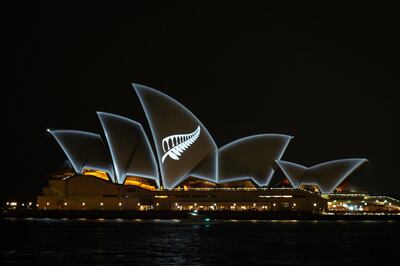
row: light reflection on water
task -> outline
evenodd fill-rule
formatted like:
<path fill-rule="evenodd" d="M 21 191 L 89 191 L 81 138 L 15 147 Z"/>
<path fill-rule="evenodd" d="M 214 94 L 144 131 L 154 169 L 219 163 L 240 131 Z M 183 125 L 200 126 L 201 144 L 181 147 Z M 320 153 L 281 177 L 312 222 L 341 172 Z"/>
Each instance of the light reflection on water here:
<path fill-rule="evenodd" d="M 27 218 L 25 219 L 5 219 L 1 221 L 2 231 L 2 261 L 10 263 L 43 264 L 51 265 L 60 264 L 97 264 L 182 265 L 247 265 L 256 264 L 260 265 L 271 264 L 338 265 L 395 265 L 396 253 L 391 252 L 397 247 L 394 243 L 400 238 L 400 223 L 396 221 L 387 222 L 373 221 L 344 221 L 336 222 L 324 221 L 274 220 L 270 221 L 254 220 L 243 221 L 235 220 L 228 220 L 213 224 L 187 224 L 178 219 L 163 220 L 121 219 L 45 219 Z"/>
<path fill-rule="evenodd" d="M 129 223 L 133 222 L 138 223 L 149 223 L 172 224 L 180 223 L 186 220 L 176 219 L 134 219 L 112 218 L 98 218 L 94 219 L 84 218 L 35 218 L 31 217 L 23 218 L 18 218 L 8 217 L 3 219 L 6 221 L 26 221 L 51 223 L 70 222 L 86 222 L 90 223 L 103 222 L 108 222 L 110 223 L 115 222 L 122 223 L 120 222 Z M 227 220 L 213 220 L 222 223 L 328 223 L 335 224 L 339 223 L 341 224 L 354 223 L 358 224 L 363 223 L 399 223 L 399 221 L 393 220 L 380 221 L 376 220 L 339 220 L 335 221 L 323 220 L 262 220 L 242 220 L 231 219 Z"/>

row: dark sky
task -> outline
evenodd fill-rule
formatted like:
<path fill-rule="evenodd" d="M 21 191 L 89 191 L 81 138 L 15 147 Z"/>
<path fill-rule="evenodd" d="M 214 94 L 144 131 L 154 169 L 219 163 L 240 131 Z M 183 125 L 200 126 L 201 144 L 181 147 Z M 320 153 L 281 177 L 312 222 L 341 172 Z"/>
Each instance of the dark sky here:
<path fill-rule="evenodd" d="M 207 127 L 219 146 L 248 135 L 263 133 L 283 133 L 295 136 L 284 155 L 284 159 L 309 166 L 329 160 L 353 157 L 365 157 L 371 161 L 349 179 L 352 183 L 375 193 L 398 193 L 400 189 L 400 177 L 398 173 L 398 104 L 400 44 L 398 12 L 394 7 L 367 3 L 355 5 L 310 5 L 297 4 L 252 6 L 232 5 L 229 1 L 224 4 L 208 6 L 173 4 L 144 4 L 137 1 L 129 5 L 114 3 L 102 6 L 96 2 L 84 5 L 56 4 L 36 4 L 15 6 L 12 17 L 7 26 L 11 31 L 14 82 L 10 87 L 4 88 L 7 113 L 7 137 L 3 140 L 7 149 L 7 175 L 3 177 L 2 198 L 34 196 L 44 183 L 46 174 L 61 167 L 66 157 L 45 129 L 78 129 L 100 133 L 100 125 L 95 112 L 104 111 L 119 114 L 139 121 L 148 129 L 142 109 L 130 83 L 135 82 L 159 89 L 187 106 Z"/>

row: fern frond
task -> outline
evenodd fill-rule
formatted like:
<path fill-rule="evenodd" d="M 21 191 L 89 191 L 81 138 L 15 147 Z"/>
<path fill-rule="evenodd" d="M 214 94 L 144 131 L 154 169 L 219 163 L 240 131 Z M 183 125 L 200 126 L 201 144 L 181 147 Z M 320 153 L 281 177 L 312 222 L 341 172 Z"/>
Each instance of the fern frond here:
<path fill-rule="evenodd" d="M 162 164 L 168 155 L 172 160 L 179 160 L 179 158 L 185 150 L 191 146 L 198 138 L 200 134 L 200 126 L 198 126 L 194 132 L 187 134 L 182 134 L 172 135 L 167 137 L 162 140 L 162 144 L 163 150 L 165 153 L 162 158 Z"/>

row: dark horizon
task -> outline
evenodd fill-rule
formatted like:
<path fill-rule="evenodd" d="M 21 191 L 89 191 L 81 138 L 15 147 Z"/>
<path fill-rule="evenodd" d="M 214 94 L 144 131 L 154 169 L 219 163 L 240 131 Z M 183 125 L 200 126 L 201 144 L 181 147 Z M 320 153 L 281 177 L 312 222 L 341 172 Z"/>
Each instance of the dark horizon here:
<path fill-rule="evenodd" d="M 223 4 L 211 7 L 189 7 L 176 4 L 150 5 L 141 4 L 123 5 L 63 5 L 54 3 L 17 7 L 11 36 L 14 43 L 14 84 L 7 91 L 7 141 L 7 176 L 2 186 L 2 199 L 34 197 L 45 182 L 45 175 L 61 167 L 66 157 L 46 129 L 74 129 L 102 133 L 95 111 L 110 112 L 136 120 L 143 125 L 151 141 L 149 128 L 139 101 L 131 85 L 132 82 L 147 85 L 168 94 L 190 109 L 207 127 L 219 147 L 234 140 L 250 135 L 264 133 L 280 133 L 294 136 L 282 159 L 309 166 L 341 158 L 366 158 L 370 161 L 348 179 L 351 183 L 372 193 L 392 194 L 400 192 L 400 181 L 396 170 L 398 109 L 395 88 L 399 86 L 398 70 L 399 48 L 397 15 L 393 7 L 368 4 L 353 6 L 306 6 L 302 5 L 246 7 Z M 278 170 L 273 180 L 284 175 Z"/>

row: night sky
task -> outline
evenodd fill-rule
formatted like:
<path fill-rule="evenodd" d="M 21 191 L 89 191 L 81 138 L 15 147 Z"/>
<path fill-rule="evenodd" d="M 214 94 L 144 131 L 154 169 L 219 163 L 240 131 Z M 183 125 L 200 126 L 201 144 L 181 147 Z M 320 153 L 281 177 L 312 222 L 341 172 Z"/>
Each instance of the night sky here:
<path fill-rule="evenodd" d="M 398 146 L 399 100 L 395 93 L 399 88 L 399 66 L 400 52 L 398 11 L 394 7 L 363 3 L 358 5 L 306 5 L 300 3 L 277 6 L 233 5 L 229 2 L 215 6 L 187 6 L 180 4 L 145 4 L 134 1 L 131 5 L 115 4 L 101 5 L 96 2 L 87 5 L 37 4 L 15 6 L 12 18 L 5 26 L 11 29 L 13 85 L 4 89 L 7 121 L 3 141 L 7 156 L 2 166 L 7 172 L 2 177 L 2 199 L 27 198 L 35 196 L 45 182 L 45 175 L 61 167 L 66 157 L 46 129 L 76 129 L 101 133 L 96 111 L 105 111 L 125 116 L 141 122 L 149 134 L 147 122 L 139 102 L 131 86 L 131 81 L 158 89 L 176 99 L 187 107 L 204 123 L 219 146 L 248 135 L 264 133 L 280 133 L 295 136 L 282 159 L 308 166 L 340 158 L 363 157 L 371 160 L 348 179 L 351 183 L 372 193 L 399 193 L 400 186 Z"/>

